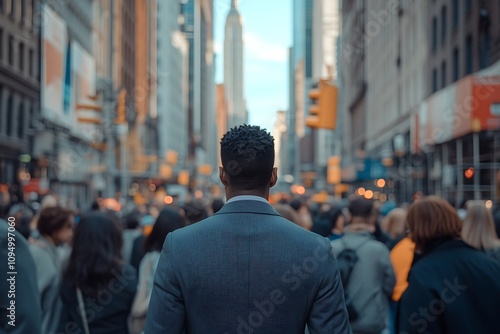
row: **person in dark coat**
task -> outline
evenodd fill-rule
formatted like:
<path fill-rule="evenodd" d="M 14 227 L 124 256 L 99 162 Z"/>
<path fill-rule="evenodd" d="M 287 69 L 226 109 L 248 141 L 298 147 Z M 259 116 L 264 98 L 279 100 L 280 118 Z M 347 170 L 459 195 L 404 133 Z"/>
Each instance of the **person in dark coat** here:
<path fill-rule="evenodd" d="M 137 287 L 137 280 L 135 270 L 129 265 L 122 262 L 122 233 L 118 224 L 105 214 L 97 212 L 92 212 L 82 216 L 75 230 L 73 247 L 68 265 L 64 273 L 60 296 L 64 306 L 59 325 L 59 333 L 84 333 L 85 324 L 83 315 L 79 307 L 78 296 L 78 289 L 81 293 L 89 332 L 93 334 L 106 333 L 128 333 L 128 319 Z"/>
<path fill-rule="evenodd" d="M 430 196 L 413 203 L 408 212 L 408 223 L 412 239 L 415 243 L 416 254 L 408 279 L 409 284 L 400 301 L 397 319 L 398 333 L 450 333 L 457 334 L 490 333 L 499 333 L 498 312 L 500 306 L 500 265 L 487 255 L 467 245 L 461 238 L 462 223 L 453 207 L 443 199 L 435 196 Z"/>
<path fill-rule="evenodd" d="M 42 333 L 41 318 L 40 295 L 38 289 L 35 264 L 27 243 L 23 236 L 15 230 L 12 234 L 14 240 L 11 239 L 15 246 L 15 266 L 13 271 L 17 273 L 15 276 L 15 296 L 11 295 L 9 299 L 9 288 L 7 279 L 11 278 L 7 270 L 9 246 L 8 223 L 0 218 L 0 260 L 3 267 L 0 273 L 0 290 L 2 294 L 0 301 L 0 333 Z M 11 300 L 15 302 L 15 318 L 10 317 Z"/>

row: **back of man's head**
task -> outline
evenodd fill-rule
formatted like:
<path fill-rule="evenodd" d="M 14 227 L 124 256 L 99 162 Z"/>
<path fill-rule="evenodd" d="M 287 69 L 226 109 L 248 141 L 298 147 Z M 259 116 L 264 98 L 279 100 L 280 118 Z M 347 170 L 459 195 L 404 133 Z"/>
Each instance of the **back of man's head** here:
<path fill-rule="evenodd" d="M 275 154 L 274 147 L 274 139 L 265 129 L 261 129 L 259 126 L 241 125 L 230 130 L 221 138 L 221 156 L 222 166 L 225 172 L 226 178 L 228 185 L 237 190 L 265 190 L 269 184 L 273 171 Z"/>
<path fill-rule="evenodd" d="M 370 218 L 372 214 L 373 210 L 373 201 L 360 197 L 350 200 L 348 208 L 352 218 L 356 217 L 361 218 Z"/>

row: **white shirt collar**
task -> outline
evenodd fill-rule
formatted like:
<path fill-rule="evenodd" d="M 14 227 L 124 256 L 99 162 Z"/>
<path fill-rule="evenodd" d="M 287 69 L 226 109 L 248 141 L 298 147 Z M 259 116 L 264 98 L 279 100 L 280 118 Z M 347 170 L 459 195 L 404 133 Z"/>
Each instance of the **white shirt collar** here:
<path fill-rule="evenodd" d="M 226 204 L 237 201 L 248 200 L 260 201 L 269 204 L 269 202 L 265 199 L 263 197 L 252 195 L 238 195 L 240 196 L 236 196 L 228 200 Z"/>

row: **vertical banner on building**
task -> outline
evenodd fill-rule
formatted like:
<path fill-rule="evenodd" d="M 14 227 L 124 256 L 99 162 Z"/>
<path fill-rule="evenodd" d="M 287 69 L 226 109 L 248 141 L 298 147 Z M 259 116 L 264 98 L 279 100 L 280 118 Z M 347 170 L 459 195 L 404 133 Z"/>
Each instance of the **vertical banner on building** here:
<path fill-rule="evenodd" d="M 71 55 L 72 59 L 71 66 L 72 77 L 71 86 L 71 103 L 73 126 L 73 130 L 77 135 L 81 135 L 84 132 L 90 130 L 77 121 L 78 105 L 85 105 L 94 104 L 89 100 L 96 95 L 96 64 L 94 59 L 80 44 L 75 41 L 71 41 Z"/>
<path fill-rule="evenodd" d="M 69 112 L 65 107 L 67 78 L 70 74 L 67 72 L 68 68 L 68 49 L 67 26 L 62 18 L 47 6 L 43 6 L 42 46 L 41 75 L 42 80 L 41 91 L 42 115 L 47 119 L 60 125 L 70 127 L 72 122 L 71 116 Z"/>
<path fill-rule="evenodd" d="M 64 91 L 63 95 L 64 101 L 63 100 L 64 115 L 69 116 L 71 111 L 71 82 L 72 78 L 71 63 L 72 58 L 71 55 L 72 54 L 71 49 L 71 44 L 69 40 L 66 49 L 66 60 L 65 64 Z"/>

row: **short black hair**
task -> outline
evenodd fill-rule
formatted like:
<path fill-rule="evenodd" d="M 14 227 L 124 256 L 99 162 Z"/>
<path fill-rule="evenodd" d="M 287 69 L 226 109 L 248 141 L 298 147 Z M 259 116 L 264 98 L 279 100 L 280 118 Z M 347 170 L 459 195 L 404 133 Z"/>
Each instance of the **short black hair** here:
<path fill-rule="evenodd" d="M 40 214 L 37 224 L 37 228 L 40 234 L 44 236 L 52 236 L 60 230 L 70 223 L 71 217 L 75 214 L 71 211 L 66 209 L 59 206 L 54 207 L 48 207 L 43 209 Z"/>
<path fill-rule="evenodd" d="M 240 190 L 264 190 L 269 183 L 274 165 L 275 154 L 274 145 L 274 139 L 266 129 L 262 129 L 258 126 L 253 126 L 244 124 L 229 130 L 221 139 L 221 160 L 229 185 Z"/>
<path fill-rule="evenodd" d="M 193 224 L 203 220 L 208 217 L 208 213 L 206 207 L 200 202 L 195 200 L 186 203 L 181 207 L 184 211 L 189 224 Z"/>
<path fill-rule="evenodd" d="M 343 216 L 342 209 L 341 207 L 332 207 L 327 211 L 320 214 L 318 218 L 323 219 L 329 223 L 332 229 L 336 227 L 339 216 Z"/>
<path fill-rule="evenodd" d="M 303 203 L 300 199 L 293 199 L 290 204 L 291 207 L 296 211 L 297 211 L 302 207 Z"/>
<path fill-rule="evenodd" d="M 124 226 L 126 229 L 130 229 L 133 230 L 138 228 L 140 224 L 140 218 L 141 220 L 140 213 L 137 211 L 132 211 L 124 216 L 123 218 L 124 222 Z"/>
<path fill-rule="evenodd" d="M 352 217 L 359 217 L 368 218 L 372 215 L 373 211 L 373 201 L 360 197 L 350 200 L 348 208 L 350 213 Z"/>

